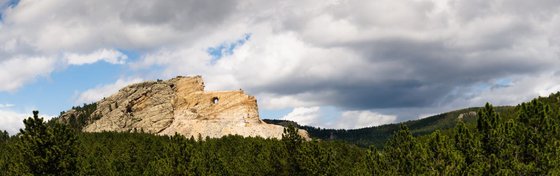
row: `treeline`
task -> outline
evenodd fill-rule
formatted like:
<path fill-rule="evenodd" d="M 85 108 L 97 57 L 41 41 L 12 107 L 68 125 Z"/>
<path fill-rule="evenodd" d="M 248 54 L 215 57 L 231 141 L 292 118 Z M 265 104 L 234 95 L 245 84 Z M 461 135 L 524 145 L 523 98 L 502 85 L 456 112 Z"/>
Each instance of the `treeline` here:
<path fill-rule="evenodd" d="M 186 138 L 180 135 L 170 136 L 158 136 L 140 132 L 126 133 L 107 132 L 99 133 L 87 133 L 75 132 L 66 126 L 55 123 L 45 123 L 37 114 L 25 120 L 25 127 L 18 135 L 9 137 L 6 133 L 0 133 L 0 175 L 208 175 L 560 175 L 560 139 L 559 94 L 554 94 L 547 98 L 540 98 L 517 106 L 510 112 L 499 113 L 489 104 L 478 110 L 475 123 L 466 123 L 460 120 L 455 127 L 442 131 L 437 130 L 427 135 L 414 136 L 408 126 L 402 125 L 382 147 L 371 146 L 366 149 L 350 144 L 333 141 L 304 141 L 293 127 L 287 128 L 281 140 L 257 138 L 246 138 L 239 136 L 229 136 L 217 139 Z"/>
<path fill-rule="evenodd" d="M 414 137 L 406 126 L 402 126 L 400 130 L 392 136 L 382 149 L 371 147 L 368 151 L 366 162 L 374 175 L 406 175 L 412 173 L 421 173 L 431 175 L 560 175 L 560 127 L 559 106 L 560 98 L 558 93 L 546 98 L 539 98 L 527 103 L 522 104 L 515 107 L 515 113 L 497 113 L 490 103 L 478 111 L 476 124 L 470 125 L 460 121 L 456 127 L 445 135 L 438 131 L 426 136 Z"/>
<path fill-rule="evenodd" d="M 292 125 L 307 131 L 311 137 L 325 141 L 326 140 L 331 140 L 342 141 L 360 146 L 366 148 L 372 145 L 378 147 L 382 147 L 386 142 L 395 132 L 399 130 L 401 125 L 409 127 L 410 132 L 415 136 L 420 136 L 430 134 L 435 131 L 439 130 L 446 134 L 454 128 L 459 121 L 471 125 L 476 124 L 477 114 L 476 112 L 480 110 L 480 107 L 471 107 L 473 108 L 468 108 L 444 113 L 420 119 L 407 121 L 396 124 L 388 124 L 377 126 L 354 129 L 331 129 L 300 125 L 292 121 L 272 119 L 263 119 L 267 123 L 286 126 Z M 497 112 L 510 116 L 509 114 L 515 113 L 515 107 L 508 106 L 494 107 Z"/>
<path fill-rule="evenodd" d="M 66 112 L 62 111 L 61 113 L 60 111 L 60 116 L 50 121 L 55 122 L 60 122 L 69 126 L 69 127 L 78 131 L 81 131 L 83 127 L 87 126 L 87 125 L 96 120 L 100 119 L 102 117 L 99 115 L 93 115 L 93 113 L 97 108 L 97 103 L 93 102 L 95 103 L 88 104 L 84 103 L 83 106 L 73 106 L 70 111 L 74 111 L 74 113 L 70 113 L 69 117 L 65 118 L 61 118 Z"/>
<path fill-rule="evenodd" d="M 35 113 L 33 117 L 25 120 L 25 129 L 21 130 L 19 134 L 11 137 L 2 132 L 0 144 L 0 175 L 155 175 L 323 175 L 328 174 L 347 175 L 353 171 L 349 170 L 365 156 L 365 150 L 356 146 L 338 142 L 319 142 L 315 141 L 307 142 L 298 135 L 295 128 L 287 129 L 282 140 L 235 136 L 228 136 L 217 139 L 187 138 L 181 135 L 169 136 L 159 136 L 138 131 L 121 133 L 117 132 L 85 133 L 79 132 L 59 123 L 47 123 Z"/>

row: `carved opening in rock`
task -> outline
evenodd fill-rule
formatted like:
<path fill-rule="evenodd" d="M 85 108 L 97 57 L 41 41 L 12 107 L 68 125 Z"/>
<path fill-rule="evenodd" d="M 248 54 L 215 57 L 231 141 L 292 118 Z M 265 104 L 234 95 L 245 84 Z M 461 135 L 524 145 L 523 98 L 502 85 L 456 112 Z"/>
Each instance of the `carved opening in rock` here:
<path fill-rule="evenodd" d="M 212 103 L 215 104 L 217 104 L 219 102 L 219 98 L 217 97 L 213 97 L 212 99 Z"/>

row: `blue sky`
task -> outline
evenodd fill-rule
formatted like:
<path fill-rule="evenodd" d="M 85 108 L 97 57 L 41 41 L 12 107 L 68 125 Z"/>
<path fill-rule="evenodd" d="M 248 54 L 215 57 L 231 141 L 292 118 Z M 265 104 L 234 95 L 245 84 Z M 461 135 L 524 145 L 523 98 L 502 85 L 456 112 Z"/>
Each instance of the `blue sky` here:
<path fill-rule="evenodd" d="M 15 105 L 14 109 L 26 112 L 35 109 L 41 110 L 42 113 L 52 115 L 58 115 L 59 112 L 78 104 L 75 99 L 78 93 L 99 85 L 108 84 L 113 82 L 119 78 L 123 73 L 125 69 L 123 65 L 115 65 L 103 62 L 78 66 L 70 66 L 63 70 L 55 71 L 47 77 L 39 78 L 31 83 L 13 92 L 0 93 L 0 99 Z"/>
<path fill-rule="evenodd" d="M 231 55 L 235 52 L 234 51 L 236 48 L 241 46 L 246 42 L 250 40 L 251 34 L 244 34 L 243 37 L 231 43 L 227 43 L 225 42 L 213 47 L 209 47 L 207 50 L 208 54 L 212 57 L 212 63 L 214 63 L 219 59 L 225 56 Z"/>
<path fill-rule="evenodd" d="M 411 120 L 460 108 L 480 106 L 487 102 L 499 105 L 513 105 L 560 90 L 560 31 L 560 1 L 537 0 L 528 5 L 519 0 L 503 1 L 495 0 L 477 1 L 423 0 L 325 1 L 320 3 L 304 0 L 275 2 L 223 1 L 145 1 L 132 3 L 128 1 L 14 0 L 0 0 L 0 128 L 14 132 L 22 125 L 20 121 L 36 108 L 46 115 L 55 115 L 73 106 L 95 101 L 129 84 L 140 81 L 171 78 L 180 75 L 203 75 L 207 90 L 243 90 L 257 97 L 261 117 L 291 120 L 304 124 L 328 128 L 357 128 Z"/>
<path fill-rule="evenodd" d="M 3 17 L 3 12 L 8 8 L 12 8 L 16 7 L 19 2 L 19 0 L 7 0 L 5 1 L 0 1 L 0 3 L 3 3 L 1 4 L 0 5 L 0 21 L 2 21 Z"/>
<path fill-rule="evenodd" d="M 77 100 L 78 94 L 92 88 L 102 85 L 111 84 L 123 76 L 130 74 L 131 70 L 125 65 L 117 65 L 106 62 L 95 62 L 97 63 L 75 66 L 71 66 L 55 71 L 48 76 L 36 80 L 19 89 L 12 92 L 6 92 L 0 93 L 0 99 L 12 105 L 11 109 L 20 112 L 30 112 L 33 110 L 41 110 L 41 114 L 53 115 L 57 115 L 62 111 L 68 110 L 71 106 L 80 106 L 84 103 L 92 103 L 90 102 L 81 102 Z M 231 43 L 225 42 L 221 43 L 217 46 L 209 47 L 207 51 L 208 55 L 213 59 L 212 63 L 227 55 L 232 55 L 237 47 L 241 46 L 250 39 L 251 34 L 244 34 L 240 39 Z M 281 109 L 265 109 L 260 112 L 261 116 L 265 118 L 279 118 L 284 116 L 291 112 L 292 108 L 283 108 Z M 128 61 L 132 62 L 141 56 L 138 52 L 123 50 L 118 50 L 128 57 Z M 150 68 L 154 71 L 158 71 L 158 68 Z"/>

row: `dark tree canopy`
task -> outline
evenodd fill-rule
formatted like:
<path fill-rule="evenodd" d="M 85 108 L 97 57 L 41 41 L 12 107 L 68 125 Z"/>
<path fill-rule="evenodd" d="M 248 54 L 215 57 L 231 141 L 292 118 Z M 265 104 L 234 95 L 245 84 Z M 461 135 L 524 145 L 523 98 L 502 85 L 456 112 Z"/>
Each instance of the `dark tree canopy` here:
<path fill-rule="evenodd" d="M 355 134 L 353 140 L 331 139 L 314 136 L 312 131 L 313 140 L 307 141 L 298 135 L 298 129 L 291 125 L 285 129 L 282 139 L 265 139 L 258 137 L 226 136 L 218 139 L 197 137 L 171 136 L 160 136 L 144 133 L 141 129 L 130 132 L 113 132 L 87 133 L 68 129 L 82 126 L 77 122 L 73 124 L 62 124 L 55 120 L 45 122 L 35 111 L 33 117 L 24 120 L 25 127 L 18 135 L 10 136 L 4 131 L 0 131 L 0 175 L 212 175 L 560 175 L 560 93 L 541 98 L 509 108 L 497 108 L 489 104 L 477 109 L 477 116 L 466 118 L 456 118 L 456 121 L 445 121 L 434 119 L 406 122 L 399 125 L 392 132 L 382 145 L 370 145 L 364 148 L 360 140 L 366 136 L 376 136 L 345 131 L 346 135 Z M 433 127 L 440 127 L 431 131 L 417 132 Z M 453 127 L 442 127 L 453 122 Z M 448 119 L 446 114 L 440 118 Z"/>

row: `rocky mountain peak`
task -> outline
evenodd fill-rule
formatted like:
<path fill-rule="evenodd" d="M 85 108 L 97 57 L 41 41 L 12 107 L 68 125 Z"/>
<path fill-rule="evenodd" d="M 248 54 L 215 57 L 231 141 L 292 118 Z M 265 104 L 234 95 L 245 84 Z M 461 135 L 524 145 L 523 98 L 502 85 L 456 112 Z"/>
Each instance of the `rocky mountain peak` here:
<path fill-rule="evenodd" d="M 204 91 L 204 83 L 201 76 L 188 77 L 180 76 L 169 80 L 149 81 L 130 85 L 121 89 L 116 93 L 97 102 L 97 107 L 91 116 L 98 117 L 88 123 L 82 130 L 88 132 L 142 130 L 146 132 L 163 135 L 173 135 L 177 133 L 189 137 L 206 136 L 214 138 L 232 134 L 247 136 L 260 136 L 266 138 L 281 138 L 285 127 L 264 123 L 259 116 L 256 97 L 245 94 L 243 90 L 227 91 Z M 61 121 L 67 121 L 72 115 L 76 116 L 76 111 L 71 110 L 61 115 Z M 307 132 L 300 130 L 300 135 L 308 138 Z"/>

